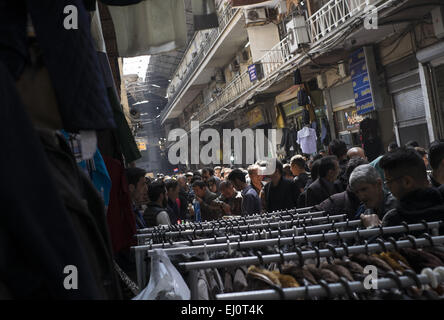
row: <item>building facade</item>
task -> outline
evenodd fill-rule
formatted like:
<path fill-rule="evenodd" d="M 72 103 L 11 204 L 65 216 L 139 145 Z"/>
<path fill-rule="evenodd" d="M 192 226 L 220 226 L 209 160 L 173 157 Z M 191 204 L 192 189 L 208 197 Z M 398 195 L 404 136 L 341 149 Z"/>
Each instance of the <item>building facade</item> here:
<path fill-rule="evenodd" d="M 422 147 L 427 147 L 431 141 L 443 137 L 444 45 L 442 28 L 444 11 L 441 7 L 416 0 L 397 1 L 389 0 L 340 0 L 322 1 L 311 0 L 302 5 L 297 1 L 266 1 L 267 5 L 232 7 L 230 1 L 218 1 L 219 28 L 197 32 L 191 41 L 168 89 L 168 103 L 161 116 L 161 122 L 165 125 L 167 137 L 169 129 L 178 127 L 190 130 L 191 121 L 199 121 L 201 128 L 210 127 L 220 131 L 224 128 L 278 129 L 277 140 L 279 144 L 290 129 L 298 131 L 307 123 L 318 132 L 318 150 L 325 149 L 331 139 L 341 138 L 350 146 L 365 146 L 369 153 L 382 153 L 392 141 L 401 145 L 415 139 Z M 285 158 L 301 150 L 287 149 L 282 145 L 278 147 L 278 154 Z M 308 97 L 308 102 L 301 102 L 301 88 Z"/>

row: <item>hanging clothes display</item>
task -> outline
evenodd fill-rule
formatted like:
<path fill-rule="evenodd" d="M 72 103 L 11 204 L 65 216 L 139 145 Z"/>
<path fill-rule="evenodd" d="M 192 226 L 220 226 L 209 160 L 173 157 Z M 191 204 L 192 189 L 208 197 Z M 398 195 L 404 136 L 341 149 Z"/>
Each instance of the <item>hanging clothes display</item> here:
<path fill-rule="evenodd" d="M 135 216 L 132 207 L 129 192 L 128 185 L 125 174 L 123 165 L 117 160 L 107 156 L 103 156 L 106 166 L 111 178 L 112 186 L 110 196 L 110 203 L 108 208 L 107 217 L 108 225 L 110 232 L 114 254 L 124 250 L 129 249 L 134 243 L 134 234 L 136 234 Z"/>
<path fill-rule="evenodd" d="M 192 299 L 205 300 L 273 299 L 334 300 L 439 300 L 443 298 L 444 288 L 444 255 L 441 246 L 444 242 L 443 236 L 431 236 L 427 233 L 416 238 L 412 235 L 430 231 L 437 233 L 442 222 L 436 221 L 377 228 L 364 230 L 361 220 L 337 222 L 336 218 L 343 219 L 344 215 L 326 216 L 315 208 L 268 212 L 260 217 L 252 216 L 215 221 L 197 226 L 190 225 L 179 230 L 175 227 L 146 229 L 144 234 L 138 234 L 141 245 L 134 248 L 138 257 L 139 283 L 146 286 L 146 258 L 154 258 L 159 253 L 170 258 L 172 272 L 179 272 L 187 287 L 182 286 L 183 291 L 189 288 Z M 369 290 L 364 285 L 367 275 L 364 269 L 370 265 L 374 266 L 379 288 Z M 173 287 L 164 282 L 163 287 Z M 144 243 L 150 243 L 148 251 Z M 326 219 L 322 223 L 316 219 Z"/>
<path fill-rule="evenodd" d="M 102 296 L 111 299 L 115 299 L 121 296 L 117 275 L 114 269 L 112 252 L 110 239 L 105 216 L 104 205 L 102 198 L 88 177 L 78 166 L 65 139 L 62 135 L 50 130 L 40 129 L 38 131 L 43 146 L 49 161 L 51 173 L 57 187 L 57 193 L 63 201 L 77 233 L 81 240 L 91 264 L 93 268 L 93 273 L 99 283 Z"/>
<path fill-rule="evenodd" d="M 93 299 L 118 298 L 118 295 L 106 290 L 104 280 L 96 277 L 100 271 L 100 264 L 93 266 L 94 261 L 99 258 L 107 260 L 106 241 L 101 230 L 89 212 L 82 218 L 83 213 L 76 215 L 66 207 L 64 201 L 59 195 L 60 187 L 53 175 L 54 168 L 50 164 L 39 139 L 18 97 L 10 73 L 0 59 L 0 100 L 2 101 L 1 118 L 5 120 L 0 129 L 0 143 L 2 150 L 0 161 L 1 178 L 0 183 L 0 199 L 3 206 L 0 227 L 0 250 L 1 254 L 0 265 L 1 282 L 8 292 L 10 297 L 16 299 Z M 62 270 L 69 265 L 75 265 L 83 274 L 78 280 L 78 290 L 68 290 L 63 286 L 65 275 Z M 85 246 L 88 241 L 82 235 L 96 237 L 96 247 Z M 104 274 L 110 279 L 111 274 L 103 268 Z M 87 210 L 86 205 L 82 203 L 82 208 Z M 80 227 L 85 233 L 78 232 Z M 91 257 L 96 253 L 98 258 Z"/>
<path fill-rule="evenodd" d="M 317 152 L 317 139 L 316 130 L 305 126 L 304 128 L 297 133 L 297 142 L 300 146 L 302 150 L 303 153 L 308 154 L 313 154 Z"/>
<path fill-rule="evenodd" d="M 329 144 L 331 140 L 330 131 L 330 127 L 327 118 L 325 118 L 325 117 L 321 119 L 321 141 L 324 146 L 328 147 Z"/>
<path fill-rule="evenodd" d="M 39 46 L 53 86 L 63 124 L 64 129 L 73 132 L 80 130 L 103 129 L 115 127 L 110 106 L 91 37 L 89 15 L 81 0 L 75 0 L 71 1 L 63 0 L 55 2 L 47 0 L 37 1 L 12 1 L 0 0 L 0 29 L 5 36 L 0 37 L 0 45 L 3 49 L 0 53 L 0 58 L 8 68 L 15 80 L 19 78 L 28 60 L 27 21 L 28 13 L 31 18 Z M 69 5 L 75 5 L 78 10 L 78 30 L 65 29 L 63 22 L 65 18 L 64 8 Z"/>
<path fill-rule="evenodd" d="M 117 6 L 111 5 L 108 7 L 114 24 L 119 55 L 121 57 L 129 57 L 158 54 L 178 49 L 186 46 L 187 42 L 187 30 L 184 1 L 170 0 L 145 0 L 136 4 L 125 6 Z"/>

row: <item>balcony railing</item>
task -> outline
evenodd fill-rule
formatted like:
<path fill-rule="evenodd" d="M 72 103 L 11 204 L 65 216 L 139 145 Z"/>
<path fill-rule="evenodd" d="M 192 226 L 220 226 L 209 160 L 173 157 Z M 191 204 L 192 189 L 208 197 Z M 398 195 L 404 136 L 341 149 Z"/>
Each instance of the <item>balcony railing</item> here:
<path fill-rule="evenodd" d="M 236 14 L 240 9 L 233 9 L 229 4 L 219 16 L 218 14 L 219 23 L 219 27 L 213 29 L 207 36 L 206 40 L 202 43 L 198 44 L 201 49 L 193 59 L 189 66 L 187 67 L 186 72 L 179 84 L 175 89 L 171 96 L 169 97 L 169 101 L 161 116 L 162 120 L 170 108 L 172 104 L 174 104 L 176 98 L 182 90 L 188 83 L 190 79 L 195 73 L 198 67 L 200 66 L 210 50 L 211 50 L 219 38 Z"/>
<path fill-rule="evenodd" d="M 313 43 L 318 41 L 356 15 L 364 13 L 367 5 L 376 5 L 384 0 L 331 0 L 316 12 L 308 19 L 307 23 L 310 29 L 311 39 Z"/>
<path fill-rule="evenodd" d="M 201 109 L 197 117 L 191 120 L 197 120 L 201 122 L 213 115 L 220 109 L 238 99 L 243 94 L 256 84 L 251 82 L 248 70 L 239 75 L 228 84 L 216 98 Z M 293 54 L 290 51 L 288 40 L 289 39 L 285 38 L 265 54 L 259 61 L 263 66 L 264 79 L 268 78 L 285 64 L 293 58 Z"/>
<path fill-rule="evenodd" d="M 310 31 L 312 48 L 316 42 L 332 34 L 337 29 L 341 27 L 353 17 L 361 17 L 365 12 L 366 5 L 377 5 L 383 2 L 393 2 L 393 0 L 331 0 L 307 20 L 307 25 Z M 215 99 L 200 109 L 197 115 L 188 122 L 186 127 L 189 127 L 189 123 L 193 120 L 202 122 L 214 115 L 222 109 L 235 101 L 250 90 L 257 83 L 252 83 L 249 78 L 249 74 L 247 70 L 231 81 Z M 259 61 L 262 65 L 264 72 L 264 77 L 262 83 L 278 72 L 281 68 L 296 56 L 290 52 L 288 38 L 285 38 L 279 43 L 265 54 Z"/>

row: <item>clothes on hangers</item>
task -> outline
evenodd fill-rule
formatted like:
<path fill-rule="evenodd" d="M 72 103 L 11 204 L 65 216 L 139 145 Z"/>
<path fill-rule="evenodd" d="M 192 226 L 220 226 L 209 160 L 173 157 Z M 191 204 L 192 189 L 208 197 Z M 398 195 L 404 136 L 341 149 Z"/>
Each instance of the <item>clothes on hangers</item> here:
<path fill-rule="evenodd" d="M 297 133 L 297 142 L 301 147 L 303 153 L 308 154 L 313 154 L 317 152 L 317 139 L 316 130 L 313 129 L 306 126 L 304 128 Z"/>
<path fill-rule="evenodd" d="M 27 21 L 28 14 L 31 17 L 37 40 L 57 100 L 57 107 L 63 122 L 63 128 L 69 131 L 75 132 L 79 130 L 98 130 L 111 128 L 115 126 L 104 84 L 104 80 L 99 68 L 99 64 L 91 36 L 89 16 L 81 0 L 68 1 L 64 0 L 54 2 L 49 0 L 35 1 L 18 0 L 14 2 L 4 0 L 0 2 L 0 28 L 6 36 L 0 38 L 0 59 L 7 67 L 15 81 L 19 79 L 29 58 L 28 52 Z M 64 28 L 64 8 L 68 5 L 75 5 L 78 10 L 78 28 L 75 32 Z M 53 11 L 58 14 L 48 14 Z"/>
<path fill-rule="evenodd" d="M 0 129 L 0 143 L 2 150 L 0 164 L 0 199 L 4 210 L 1 216 L 0 231 L 0 250 L 2 257 L 0 264 L 1 284 L 8 297 L 15 299 L 78 299 L 87 300 L 92 299 L 119 298 L 119 289 L 113 280 L 111 255 L 107 247 L 107 232 L 100 219 L 104 219 L 104 213 L 100 216 L 100 209 L 97 205 L 100 201 L 88 183 L 88 179 L 81 176 L 69 150 L 61 148 L 57 143 L 63 142 L 51 134 L 50 144 L 46 145 L 47 149 L 54 144 L 54 157 L 45 152 L 41 138 L 35 130 L 18 96 L 11 73 L 3 63 L 4 51 L 0 49 L 0 100 L 2 101 L 1 118 L 5 120 Z M 66 290 L 63 283 L 65 277 L 64 268 L 69 265 L 75 265 L 82 275 L 78 280 L 78 290 Z M 0 15 L 6 19 L 1 21 L 0 25 L 14 18 L 2 10 Z M 0 2 L 2 8 L 20 4 L 9 2 Z M 0 42 L 9 40 L 19 34 L 7 33 L 11 37 L 1 38 Z M 63 171 L 72 164 L 72 170 Z M 51 163 L 47 157 L 52 157 Z"/>

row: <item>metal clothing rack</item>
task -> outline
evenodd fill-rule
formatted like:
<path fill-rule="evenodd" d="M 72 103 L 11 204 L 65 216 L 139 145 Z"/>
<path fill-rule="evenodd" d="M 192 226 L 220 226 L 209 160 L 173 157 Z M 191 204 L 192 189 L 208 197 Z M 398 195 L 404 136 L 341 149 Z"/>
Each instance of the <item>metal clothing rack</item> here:
<path fill-rule="evenodd" d="M 136 236 L 138 244 L 145 244 L 147 239 L 152 239 L 154 243 L 156 239 L 160 242 L 167 242 L 169 237 L 170 238 L 193 236 L 213 234 L 217 231 L 227 234 L 232 233 L 250 232 L 251 229 L 255 230 L 267 228 L 268 229 L 278 229 L 285 224 L 288 229 L 288 226 L 300 226 L 303 224 L 312 224 L 334 221 L 344 221 L 347 215 L 343 214 L 342 215 L 315 217 L 311 216 L 310 219 L 305 218 L 273 222 L 268 221 L 266 224 L 262 223 L 253 225 L 247 224 L 243 224 L 220 227 L 213 226 L 212 228 L 204 229 L 202 226 L 202 229 L 184 230 L 172 231 L 149 234 L 140 234 Z"/>
<path fill-rule="evenodd" d="M 283 294 L 281 294 L 275 290 L 262 290 L 222 294 L 216 295 L 216 300 L 267 300 L 290 299 L 300 299 L 321 298 L 325 297 L 330 298 L 340 296 L 351 296 L 352 293 L 364 293 L 369 291 L 362 282 L 355 281 L 353 282 L 349 282 L 344 279 L 340 283 L 328 284 L 323 286 L 317 285 L 302 287 L 281 289 Z M 390 278 L 382 278 L 373 280 L 377 285 L 378 290 L 384 289 L 401 288 L 406 288 L 414 286 L 431 284 L 430 277 L 420 274 L 415 277 L 403 276 L 396 277 L 398 280 Z M 440 273 L 434 271 L 434 275 L 438 281 L 440 283 L 444 282 L 444 276 Z"/>
<path fill-rule="evenodd" d="M 402 226 L 387 227 L 378 229 L 371 229 L 339 232 L 333 233 L 326 233 L 311 235 L 298 236 L 295 234 L 291 237 L 279 238 L 251 241 L 242 241 L 239 239 L 237 243 L 231 243 L 228 239 L 226 244 L 216 244 L 193 246 L 174 248 L 167 248 L 163 251 L 168 255 L 173 255 L 217 251 L 226 250 L 230 252 L 232 247 L 238 250 L 257 248 L 261 248 L 271 246 L 281 246 L 289 244 L 298 245 L 302 243 L 317 242 L 326 242 L 334 240 L 340 241 L 352 238 L 366 238 L 381 235 L 388 235 L 405 232 L 420 231 L 427 231 L 431 229 L 438 229 L 442 223 L 439 222 L 430 222 L 432 223 L 420 224 L 416 224 L 408 225 L 408 227 Z M 150 257 L 154 254 L 154 250 L 148 250 L 148 256 Z"/>
<path fill-rule="evenodd" d="M 278 236 L 283 236 L 305 234 L 330 230 L 354 228 L 360 227 L 362 224 L 361 220 L 352 220 L 354 221 L 340 222 L 333 222 L 329 224 L 325 224 L 310 226 L 304 226 L 300 227 L 294 226 L 293 228 L 264 231 L 260 232 L 254 232 L 245 234 L 231 235 L 231 236 L 207 238 L 194 240 L 180 241 L 171 243 L 153 244 L 131 247 L 135 251 L 141 251 L 155 249 L 161 249 L 170 248 L 175 246 L 192 245 L 190 246 L 198 245 L 222 243 L 226 243 L 227 241 L 236 242 L 240 240 L 256 240 L 278 238 Z M 288 227 L 284 222 L 283 226 Z"/>
<path fill-rule="evenodd" d="M 157 229 L 150 231 L 139 230 L 139 235 L 153 234 L 157 232 L 168 232 L 180 230 L 192 230 L 197 228 L 214 227 L 219 227 L 221 228 L 229 226 L 245 225 L 255 223 L 273 222 L 282 221 L 288 221 L 296 219 L 304 219 L 318 217 L 326 215 L 324 211 L 317 211 L 317 212 L 298 214 L 300 213 L 286 214 L 278 214 L 267 216 L 260 216 L 250 219 L 246 219 L 245 217 L 233 219 L 220 219 L 215 221 L 200 223 L 192 223 L 187 226 L 185 225 L 173 225 L 161 227 Z"/>
<path fill-rule="evenodd" d="M 277 211 L 273 211 L 268 213 L 248 215 L 242 216 L 242 217 L 225 220 L 218 220 L 218 222 L 229 221 L 235 221 L 233 222 L 239 221 L 250 220 L 264 218 L 268 216 L 273 216 L 285 214 L 286 215 L 290 215 L 308 213 L 314 207 L 308 207 L 306 208 L 294 209 L 290 209 Z M 156 227 L 141 229 L 137 232 L 141 234 L 146 233 L 150 233 L 159 230 L 174 231 L 174 226 L 156 226 Z M 191 223 L 190 226 L 202 225 L 205 226 L 212 226 L 214 222 L 210 222 L 198 223 Z M 188 227 L 185 225 L 179 225 L 182 227 Z"/>
<path fill-rule="evenodd" d="M 194 262 L 179 263 L 179 268 L 183 271 L 187 271 L 201 269 L 222 268 L 229 267 L 237 267 L 247 265 L 258 265 L 276 262 L 282 264 L 286 261 L 297 260 L 302 264 L 305 259 L 312 258 L 317 258 L 318 260 L 322 257 L 345 256 L 352 254 L 364 253 L 368 254 L 388 250 L 396 250 L 402 248 L 406 248 L 431 246 L 444 243 L 444 236 L 439 236 L 418 239 L 411 237 L 407 240 L 403 240 L 387 242 L 381 242 L 374 244 L 359 245 L 348 247 L 347 246 L 334 248 L 334 253 L 332 249 L 321 249 L 306 251 L 300 251 L 293 253 L 283 253 L 270 255 L 235 258 Z"/>
<path fill-rule="evenodd" d="M 211 234 L 215 235 L 215 230 L 225 234 L 225 237 L 213 238 L 210 241 L 217 241 L 226 242 L 228 236 L 228 240 L 232 241 L 233 237 L 236 237 L 236 242 L 240 239 L 242 232 L 248 232 L 248 236 L 255 237 L 250 231 L 268 229 L 265 234 L 271 237 L 280 236 L 287 234 L 294 234 L 296 226 L 296 233 L 301 232 L 305 234 L 318 231 L 329 230 L 336 228 L 344 228 L 357 227 L 361 226 L 361 220 L 351 221 L 347 220 L 344 222 L 340 222 L 345 219 L 346 215 L 338 215 L 338 216 L 314 218 L 309 220 L 304 219 L 301 227 L 301 220 L 254 225 L 240 226 L 234 230 L 233 228 L 222 230 L 211 229 L 197 230 L 180 232 L 166 233 L 171 237 L 177 236 L 182 237 L 186 236 L 190 237 L 203 234 L 207 235 Z M 162 244 L 158 244 L 140 245 L 132 248 L 135 252 L 137 279 L 139 287 L 143 287 L 146 282 L 146 272 L 143 271 L 147 269 L 146 252 L 154 248 L 165 248 L 165 246 L 173 246 L 179 244 L 183 244 L 183 242 L 174 242 L 170 239 L 171 243 L 167 242 L 167 237 L 160 235 L 158 236 L 163 239 Z M 139 243 L 150 238 L 143 235 L 138 235 L 138 239 Z M 205 239 L 194 240 L 193 244 L 197 245 L 198 241 L 205 245 Z M 324 224 L 311 226 L 307 226 L 307 224 L 321 223 L 326 221 L 330 224 Z M 281 227 L 289 228 L 289 226 L 294 228 L 281 230 Z M 230 236 L 230 235 L 239 232 L 239 234 Z M 279 230 L 272 231 L 273 228 Z M 260 237 L 259 232 L 257 237 Z M 189 240 L 187 243 L 191 244 Z"/>

